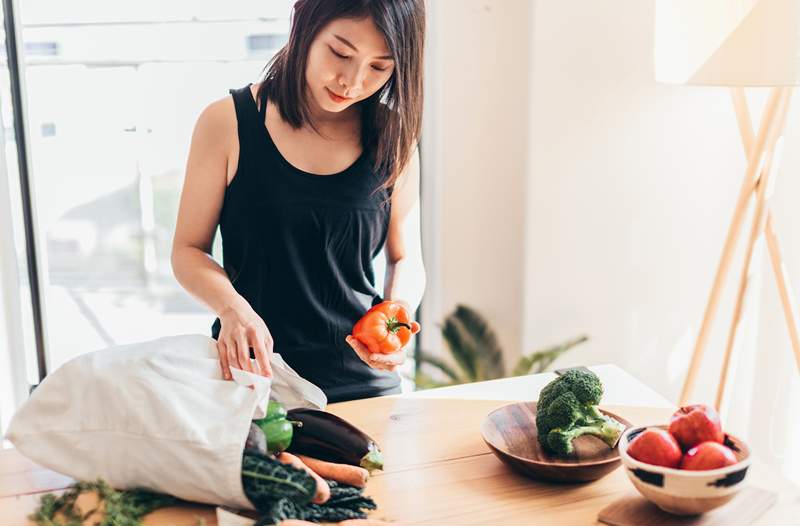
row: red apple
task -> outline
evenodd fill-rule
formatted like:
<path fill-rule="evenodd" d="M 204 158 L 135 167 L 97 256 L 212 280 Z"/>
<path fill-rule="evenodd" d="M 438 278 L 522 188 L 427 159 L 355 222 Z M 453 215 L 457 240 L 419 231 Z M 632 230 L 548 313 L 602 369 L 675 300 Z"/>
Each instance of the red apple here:
<path fill-rule="evenodd" d="M 738 460 L 732 451 L 727 447 L 719 443 L 711 441 L 706 441 L 690 449 L 684 456 L 680 464 L 680 469 L 699 471 L 704 470 L 711 470 L 735 464 Z"/>
<path fill-rule="evenodd" d="M 677 468 L 681 462 L 682 452 L 678 443 L 673 436 L 665 430 L 657 428 L 648 428 L 632 440 L 629 445 L 627 450 L 631 457 L 645 463 L 673 468 Z"/>
<path fill-rule="evenodd" d="M 724 440 L 724 434 L 722 430 L 719 415 L 714 409 L 702 404 L 682 407 L 673 414 L 670 421 L 669 430 L 685 451 L 703 442 L 710 441 L 722 444 Z"/>

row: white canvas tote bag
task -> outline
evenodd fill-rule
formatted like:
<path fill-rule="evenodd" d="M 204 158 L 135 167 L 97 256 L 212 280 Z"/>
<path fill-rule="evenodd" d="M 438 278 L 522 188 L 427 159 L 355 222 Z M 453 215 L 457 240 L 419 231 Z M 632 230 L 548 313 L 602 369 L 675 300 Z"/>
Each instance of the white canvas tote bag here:
<path fill-rule="evenodd" d="M 46 377 L 13 417 L 6 436 L 23 455 L 43 466 L 79 480 L 93 480 L 100 477 L 117 489 L 146 488 L 191 501 L 253 510 L 253 506 L 245 496 L 241 481 L 241 459 L 251 420 L 264 417 L 269 397 L 279 401 L 289 409 L 297 407 L 325 408 L 327 400 L 320 388 L 297 375 L 276 353 L 271 358 L 273 375 L 271 379 L 233 368 L 233 382 L 222 379 L 215 339 L 201 335 L 180 335 L 105 349 L 79 356 Z"/>

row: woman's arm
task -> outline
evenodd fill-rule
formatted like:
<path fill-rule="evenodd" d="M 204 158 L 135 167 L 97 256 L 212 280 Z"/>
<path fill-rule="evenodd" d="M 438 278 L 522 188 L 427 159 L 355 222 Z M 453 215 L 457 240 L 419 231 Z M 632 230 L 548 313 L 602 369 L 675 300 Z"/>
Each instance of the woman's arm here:
<path fill-rule="evenodd" d="M 386 269 L 383 299 L 403 303 L 412 316 L 418 307 L 424 292 L 426 279 L 421 247 L 420 210 L 419 196 L 420 176 L 418 151 L 415 151 L 410 162 L 396 183 L 392 196 L 392 208 L 387 239 L 384 249 L 386 257 Z M 360 358 L 371 367 L 393 372 L 406 358 L 404 349 L 391 354 L 374 354 L 362 343 L 349 335 L 345 339 Z"/>
<path fill-rule="evenodd" d="M 193 133 L 173 244 L 171 260 L 175 277 L 187 291 L 215 312 L 222 322 L 217 344 L 223 377 L 231 378 L 230 366 L 271 376 L 269 356 L 273 348 L 272 337 L 264 322 L 241 295 L 235 289 L 225 271 L 211 256 L 211 250 L 221 211 L 228 179 L 228 161 L 235 145 L 238 149 L 237 127 L 232 99 L 227 97 L 209 105 L 200 115 Z M 259 372 L 255 370 L 250 360 L 250 348 L 254 349 Z"/>
<path fill-rule="evenodd" d="M 385 246 L 386 268 L 384 287 L 384 299 L 404 303 L 412 316 L 419 306 L 425 289 L 426 277 L 421 247 L 420 202 L 419 196 L 420 186 L 420 170 L 419 155 L 417 149 L 396 184 L 392 196 L 392 208 L 387 239 Z"/>
<path fill-rule="evenodd" d="M 184 288 L 218 315 L 224 310 L 243 300 L 235 290 L 223 268 L 211 256 L 211 249 L 221 210 L 227 181 L 227 166 L 231 135 L 236 133 L 234 121 L 232 130 L 226 112 L 233 112 L 230 101 L 220 100 L 209 105 L 199 116 L 192 137 L 171 255 L 171 262 L 175 277 Z"/>

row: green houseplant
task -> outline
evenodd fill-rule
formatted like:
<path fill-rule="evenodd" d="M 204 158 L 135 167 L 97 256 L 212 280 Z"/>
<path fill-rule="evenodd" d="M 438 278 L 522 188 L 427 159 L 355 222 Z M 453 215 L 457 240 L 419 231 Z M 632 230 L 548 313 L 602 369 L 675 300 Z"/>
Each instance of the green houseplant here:
<path fill-rule="evenodd" d="M 416 376 L 415 383 L 419 389 L 439 387 L 543 372 L 559 357 L 577 345 L 587 341 L 589 336 L 583 335 L 521 357 L 511 371 L 507 371 L 501 346 L 493 329 L 483 315 L 469 306 L 459 304 L 453 312 L 446 317 L 441 327 L 442 334 L 455 366 L 423 350 L 417 350 Z M 423 365 L 427 365 L 440 372 L 446 381 L 438 381 L 421 370 Z"/>

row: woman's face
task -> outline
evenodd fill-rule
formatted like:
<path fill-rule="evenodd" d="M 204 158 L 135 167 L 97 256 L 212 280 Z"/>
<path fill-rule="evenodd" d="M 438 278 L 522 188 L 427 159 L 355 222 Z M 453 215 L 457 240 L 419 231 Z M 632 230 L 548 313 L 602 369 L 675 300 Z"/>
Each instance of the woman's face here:
<path fill-rule="evenodd" d="M 306 71 L 307 88 L 317 106 L 327 112 L 340 112 L 358 102 L 367 98 L 377 92 L 390 78 L 395 67 L 382 33 L 377 28 L 371 18 L 358 19 L 338 19 L 331 22 L 319 32 L 309 48 Z"/>

